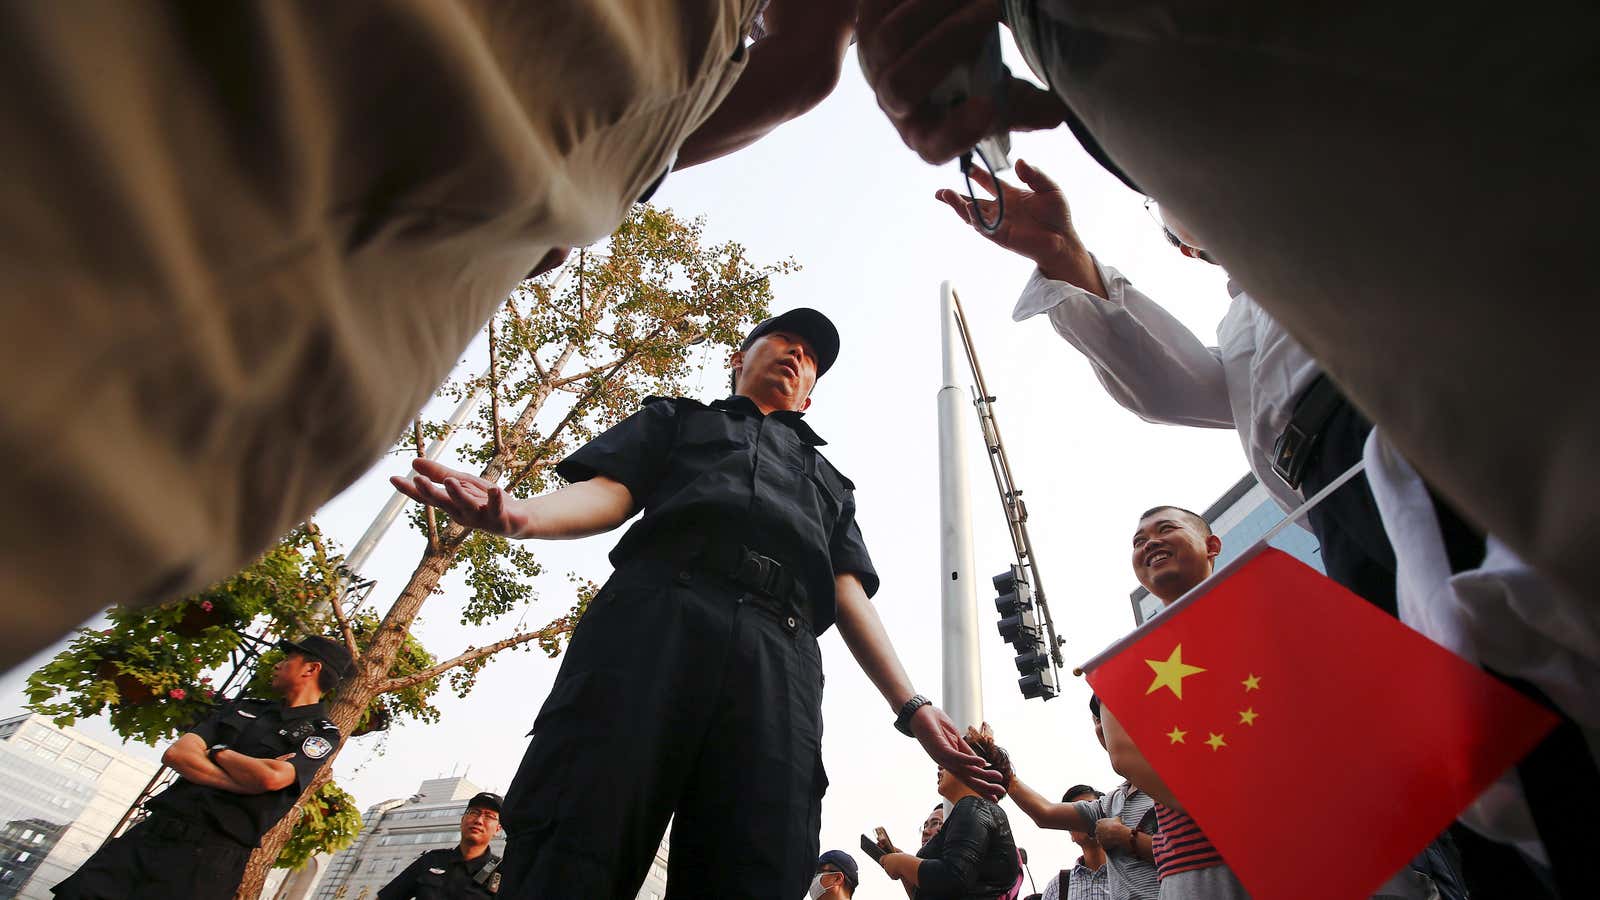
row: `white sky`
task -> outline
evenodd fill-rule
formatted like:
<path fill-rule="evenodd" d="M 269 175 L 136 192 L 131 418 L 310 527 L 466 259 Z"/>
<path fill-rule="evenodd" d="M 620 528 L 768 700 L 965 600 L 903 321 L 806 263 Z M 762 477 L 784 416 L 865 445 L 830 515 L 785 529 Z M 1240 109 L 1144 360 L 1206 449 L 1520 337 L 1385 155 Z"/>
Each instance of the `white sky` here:
<path fill-rule="evenodd" d="M 1069 663 L 1082 661 L 1131 627 L 1129 539 L 1138 512 L 1162 502 L 1203 509 L 1245 471 L 1234 434 L 1146 424 L 1106 397 L 1085 361 L 1040 318 L 1012 324 L 1009 313 L 1032 265 L 984 241 L 931 196 L 940 187 L 961 187 L 956 165 L 929 168 L 904 148 L 867 91 L 852 53 L 837 91 L 814 111 L 740 154 L 669 177 L 656 201 L 682 215 L 705 215 L 708 241 L 738 239 L 756 262 L 793 256 L 805 270 L 775 281 L 775 311 L 803 305 L 821 309 L 836 321 L 844 341 L 839 362 L 819 384 L 808 420 L 827 441 L 829 459 L 856 482 L 860 522 L 884 584 L 875 601 L 913 682 L 936 702 L 940 684 L 936 394 L 939 376 L 939 282 L 953 279 L 968 312 L 1018 483 L 1026 495 L 1036 551 Z M 366 806 L 412 793 L 422 779 L 462 770 L 486 789 L 505 790 L 525 747 L 525 736 L 559 666 L 539 654 L 512 653 L 489 665 L 466 701 L 441 689 L 442 724 L 407 726 L 351 742 L 335 763 L 339 782 Z M 857 847 L 860 834 L 882 824 L 901 846 L 915 846 L 919 824 L 935 801 L 934 768 L 914 742 L 891 730 L 891 713 L 832 630 L 821 639 L 826 670 L 824 759 L 832 783 L 823 807 L 822 847 L 847 849 L 861 862 L 863 898 L 903 896 Z M 1089 160 L 1064 128 L 1050 134 L 1014 136 L 1012 158 L 1027 158 L 1065 186 L 1079 233 L 1103 261 L 1116 266 L 1210 342 L 1228 301 L 1220 269 L 1182 257 L 1169 247 L 1131 192 Z M 1021 700 L 1010 651 L 995 632 L 991 593 L 980 591 L 985 711 L 1024 779 L 1048 796 L 1080 781 L 1108 790 L 1117 780 L 1087 723 L 1087 686 L 1067 673 L 1062 697 L 1048 703 Z M 526 621 L 540 625 L 569 607 L 568 569 L 602 581 L 616 534 L 537 547 L 548 573 Z M 973 421 L 971 454 L 976 563 L 984 585 L 1012 559 L 1004 521 Z M 347 549 L 390 494 L 385 478 L 406 465 L 388 458 L 324 508 L 316 518 Z M 515 613 L 499 629 L 462 626 L 455 611 L 465 591 L 454 575 L 425 609 L 416 631 L 440 658 L 504 634 Z M 402 524 L 391 533 L 367 567 L 382 609 L 405 583 L 420 552 L 422 538 Z M 1037 883 L 1078 855 L 1065 833 L 1043 833 L 1006 802 L 1019 843 L 1029 850 Z M 21 709 L 23 680 L 47 653 L 0 678 L 0 714 Z M 722 372 L 704 375 L 697 399 L 721 397 Z M 484 368 L 481 340 L 464 358 L 468 376 Z M 79 726 L 115 744 L 103 721 Z M 154 759 L 156 749 L 129 748 Z"/>

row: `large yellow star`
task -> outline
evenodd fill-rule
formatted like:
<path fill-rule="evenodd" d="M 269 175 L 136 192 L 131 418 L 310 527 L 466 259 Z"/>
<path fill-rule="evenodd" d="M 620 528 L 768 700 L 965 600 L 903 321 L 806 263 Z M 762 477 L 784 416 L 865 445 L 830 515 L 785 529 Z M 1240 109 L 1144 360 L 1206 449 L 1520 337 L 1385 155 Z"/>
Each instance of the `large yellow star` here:
<path fill-rule="evenodd" d="M 1209 733 L 1209 737 L 1204 743 L 1210 746 L 1215 751 L 1222 747 L 1227 746 L 1222 734 L 1214 733 Z"/>
<path fill-rule="evenodd" d="M 1260 685 L 1260 678 L 1252 673 L 1241 683 L 1244 685 L 1246 692 L 1259 689 Z"/>
<path fill-rule="evenodd" d="M 1175 726 L 1173 730 L 1167 734 L 1172 744 L 1181 743 L 1185 743 L 1186 731 L 1180 729 Z"/>
<path fill-rule="evenodd" d="M 1240 723 L 1253 726 L 1254 721 L 1259 715 L 1251 707 L 1239 713 Z"/>
<path fill-rule="evenodd" d="M 1166 661 L 1148 659 L 1144 660 L 1156 674 L 1146 693 L 1151 694 L 1163 687 L 1168 687 L 1180 700 L 1182 697 L 1182 679 L 1207 670 L 1184 663 L 1181 658 L 1181 644 L 1178 644 Z"/>

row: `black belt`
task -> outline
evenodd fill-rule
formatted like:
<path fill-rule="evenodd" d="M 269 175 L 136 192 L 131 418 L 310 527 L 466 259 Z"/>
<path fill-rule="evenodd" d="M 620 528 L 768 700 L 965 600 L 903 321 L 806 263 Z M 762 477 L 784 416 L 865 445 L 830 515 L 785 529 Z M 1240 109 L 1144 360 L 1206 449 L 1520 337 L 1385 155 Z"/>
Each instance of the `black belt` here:
<path fill-rule="evenodd" d="M 727 541 L 718 541 L 706 534 L 680 531 L 680 537 L 655 541 L 638 553 L 636 558 L 665 560 L 711 574 L 747 592 L 749 596 L 783 615 L 795 617 L 809 629 L 810 624 L 805 613 L 808 608 L 805 587 L 793 568 L 746 546 Z"/>
<path fill-rule="evenodd" d="M 1348 403 L 1335 384 L 1324 374 L 1319 374 L 1305 389 L 1295 403 L 1289 422 L 1275 443 L 1271 468 L 1289 488 L 1296 490 L 1300 488 L 1305 470 L 1319 446 L 1323 431 L 1333 416 Z"/>

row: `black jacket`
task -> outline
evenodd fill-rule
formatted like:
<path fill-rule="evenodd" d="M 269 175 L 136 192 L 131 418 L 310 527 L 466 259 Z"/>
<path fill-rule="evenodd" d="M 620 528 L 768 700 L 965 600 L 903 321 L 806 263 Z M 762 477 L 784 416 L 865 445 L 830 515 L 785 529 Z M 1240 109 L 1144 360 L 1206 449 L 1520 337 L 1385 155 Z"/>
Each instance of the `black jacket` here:
<path fill-rule="evenodd" d="M 956 803 L 940 832 L 916 854 L 923 860 L 918 870 L 917 900 L 993 900 L 1012 888 L 1020 871 L 1020 863 L 1006 813 L 997 805 L 976 796 L 967 796 Z"/>

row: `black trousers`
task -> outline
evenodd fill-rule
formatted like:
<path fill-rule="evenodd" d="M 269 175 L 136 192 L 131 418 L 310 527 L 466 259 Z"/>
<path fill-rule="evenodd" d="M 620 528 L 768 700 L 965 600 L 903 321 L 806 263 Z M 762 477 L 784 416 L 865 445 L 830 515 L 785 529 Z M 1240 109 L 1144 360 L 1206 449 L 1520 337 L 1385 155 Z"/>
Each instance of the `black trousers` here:
<path fill-rule="evenodd" d="M 78 870 L 52 888 L 58 900 L 171 900 L 178 897 L 199 900 L 231 900 L 243 876 L 251 849 L 192 825 L 153 815 L 95 852 Z"/>
<path fill-rule="evenodd" d="M 820 650 L 802 618 L 766 598 L 752 597 L 716 576 L 658 561 L 632 563 L 618 570 L 596 597 L 575 632 L 552 690 L 534 724 L 530 746 L 506 796 L 503 819 L 508 835 L 500 897 L 539 900 L 562 897 L 631 900 L 646 876 L 670 816 L 672 827 L 668 872 L 670 900 L 703 897 L 754 900 L 803 896 L 819 851 L 820 802 L 827 783 L 820 756 L 822 675 Z"/>

